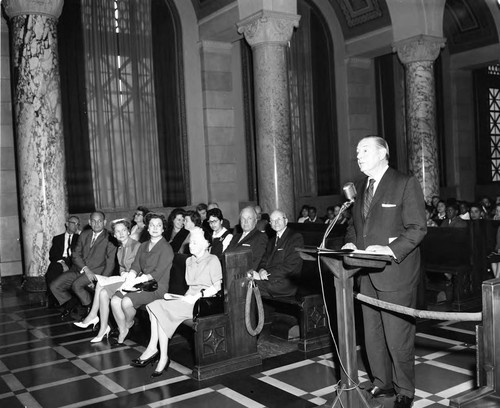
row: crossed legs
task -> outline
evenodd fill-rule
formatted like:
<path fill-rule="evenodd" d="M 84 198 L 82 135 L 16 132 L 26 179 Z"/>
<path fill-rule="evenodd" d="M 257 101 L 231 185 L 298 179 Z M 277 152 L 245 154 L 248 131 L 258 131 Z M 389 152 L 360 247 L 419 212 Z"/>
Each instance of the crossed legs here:
<path fill-rule="evenodd" d="M 125 339 L 128 334 L 129 330 L 134 324 L 134 319 L 136 311 L 130 298 L 126 296 L 122 298 L 118 296 L 113 296 L 111 300 L 111 306 L 119 331 L 118 343 L 123 343 Z"/>

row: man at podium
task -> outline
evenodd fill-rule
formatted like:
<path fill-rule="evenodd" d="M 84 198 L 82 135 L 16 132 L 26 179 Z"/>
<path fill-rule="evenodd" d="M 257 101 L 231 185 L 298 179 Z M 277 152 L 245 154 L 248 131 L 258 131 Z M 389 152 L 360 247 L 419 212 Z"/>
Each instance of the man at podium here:
<path fill-rule="evenodd" d="M 362 270 L 360 277 L 360 292 L 377 299 L 409 307 L 416 307 L 417 287 L 420 277 L 420 258 L 419 245 L 427 232 L 424 199 L 420 184 L 415 177 L 406 175 L 388 166 L 389 148 L 385 140 L 376 136 L 369 136 L 362 139 L 357 145 L 357 159 L 360 170 L 367 176 L 355 184 L 358 195 L 352 209 L 352 216 L 347 231 L 345 249 L 361 249 L 391 256 L 393 261 L 382 270 Z M 365 339 L 365 346 L 372 375 L 373 386 L 368 390 L 374 397 L 389 396 L 397 393 L 393 408 L 408 408 L 412 406 L 415 388 L 414 375 L 414 356 L 415 322 L 413 318 L 386 312 L 368 305 L 362 305 Z"/>

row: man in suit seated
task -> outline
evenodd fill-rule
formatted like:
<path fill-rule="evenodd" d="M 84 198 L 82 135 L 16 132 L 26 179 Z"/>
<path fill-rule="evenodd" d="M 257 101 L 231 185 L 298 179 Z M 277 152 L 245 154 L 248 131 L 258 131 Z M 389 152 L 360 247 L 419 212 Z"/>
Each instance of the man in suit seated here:
<path fill-rule="evenodd" d="M 303 222 L 306 223 L 323 223 L 323 222 L 317 215 L 317 211 L 316 207 L 312 206 L 310 206 L 308 215 L 309 214 L 308 218 Z"/>
<path fill-rule="evenodd" d="M 459 209 L 458 204 L 454 203 L 448 203 L 446 207 L 446 217 L 442 223 L 441 223 L 440 227 L 461 228 L 467 228 L 468 224 L 467 221 L 463 220 L 459 215 Z"/>
<path fill-rule="evenodd" d="M 265 253 L 260 263 L 258 271 L 253 273 L 255 279 L 260 290 L 263 295 L 275 297 L 286 296 L 295 296 L 297 287 L 293 279 L 300 274 L 302 267 L 302 260 L 295 248 L 299 247 L 303 247 L 304 243 L 302 235 L 287 227 L 288 221 L 286 214 L 283 211 L 277 210 L 270 214 L 270 221 L 271 227 L 276 233 L 275 239 L 269 240 Z"/>
<path fill-rule="evenodd" d="M 89 293 L 88 288 L 93 286 L 97 275 L 110 276 L 113 272 L 115 265 L 116 247 L 110 240 L 109 234 L 105 227 L 106 222 L 104 213 L 96 211 L 90 215 L 89 224 L 91 228 L 82 232 L 80 236 L 76 247 L 72 255 L 72 260 L 73 264 L 71 268 L 56 279 L 50 286 L 51 291 L 63 308 L 62 318 L 69 316 L 73 308 L 80 302 L 85 309 L 83 313 L 88 314 L 92 300 L 91 294 Z M 72 293 L 76 294 L 77 300 L 72 295 Z"/>
<path fill-rule="evenodd" d="M 245 207 L 240 213 L 240 224 L 242 232 L 235 233 L 226 251 L 237 250 L 235 249 L 247 248 L 252 250 L 252 264 L 251 266 L 253 270 L 257 270 L 263 255 L 266 249 L 268 238 L 266 234 L 256 229 L 257 221 L 257 215 L 253 207 Z"/>
<path fill-rule="evenodd" d="M 75 216 L 70 216 L 65 224 L 66 232 L 53 237 L 49 255 L 50 264 L 45 275 L 47 289 L 47 307 L 54 307 L 57 303 L 49 288 L 51 283 L 57 278 L 65 272 L 67 272 L 72 265 L 72 260 L 71 256 L 76 247 L 79 235 L 79 218 Z"/>

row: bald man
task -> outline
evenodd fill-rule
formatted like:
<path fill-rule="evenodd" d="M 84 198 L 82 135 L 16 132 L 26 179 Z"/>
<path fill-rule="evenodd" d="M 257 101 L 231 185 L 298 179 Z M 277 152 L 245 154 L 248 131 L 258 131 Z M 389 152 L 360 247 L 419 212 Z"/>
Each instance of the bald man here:
<path fill-rule="evenodd" d="M 265 253 L 259 265 L 258 273 L 254 273 L 259 288 L 262 294 L 273 297 L 294 296 L 297 291 L 295 280 L 300 275 L 303 261 L 295 248 L 303 247 L 304 243 L 302 235 L 287 227 L 288 221 L 287 215 L 282 210 L 274 210 L 270 216 L 270 221 L 271 227 L 276 233 L 276 238 L 269 240 Z"/>
<path fill-rule="evenodd" d="M 256 229 L 257 221 L 257 213 L 253 207 L 245 207 L 240 213 L 240 224 L 242 232 L 234 234 L 232 239 L 226 251 L 229 251 L 244 248 L 252 249 L 252 263 L 251 268 L 256 271 L 265 252 L 268 239 L 266 234 Z"/>

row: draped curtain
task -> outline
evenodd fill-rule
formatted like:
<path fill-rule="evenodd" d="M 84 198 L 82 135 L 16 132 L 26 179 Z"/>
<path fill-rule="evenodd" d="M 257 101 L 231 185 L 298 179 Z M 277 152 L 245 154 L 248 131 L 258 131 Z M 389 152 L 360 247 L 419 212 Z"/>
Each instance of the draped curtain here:
<path fill-rule="evenodd" d="M 338 144 L 338 139 L 336 119 L 333 52 L 333 46 L 326 22 L 314 5 L 304 1 L 298 1 L 298 12 L 301 16 L 300 27 L 293 35 L 289 51 L 289 78 L 291 135 L 292 139 L 295 194 L 299 197 L 328 195 L 339 193 Z"/>
<path fill-rule="evenodd" d="M 133 0 L 82 0 L 83 8 L 82 20 L 83 24 L 89 136 L 95 206 L 101 209 L 127 209 L 139 204 L 153 207 L 162 205 L 158 139 L 157 133 L 151 38 L 151 10 L 149 1 Z"/>

